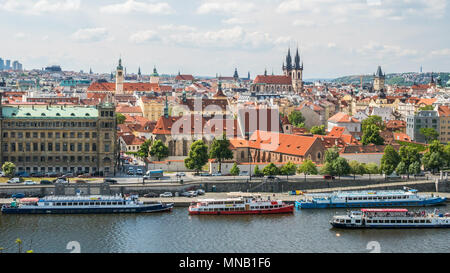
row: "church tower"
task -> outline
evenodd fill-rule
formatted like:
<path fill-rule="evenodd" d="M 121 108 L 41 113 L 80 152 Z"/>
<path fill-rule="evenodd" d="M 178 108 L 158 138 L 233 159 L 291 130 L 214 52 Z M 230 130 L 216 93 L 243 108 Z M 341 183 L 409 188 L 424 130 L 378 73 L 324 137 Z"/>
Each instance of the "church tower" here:
<path fill-rule="evenodd" d="M 293 91 L 297 93 L 298 93 L 302 92 L 303 88 L 303 83 L 302 79 L 303 75 L 303 63 L 301 63 L 298 47 L 295 58 L 293 63 L 292 58 L 290 53 L 290 49 L 289 47 L 288 52 L 288 53 L 286 57 L 286 65 L 284 65 L 284 63 L 282 68 L 285 76 L 287 76 L 291 78 Z"/>
<path fill-rule="evenodd" d="M 150 83 L 154 83 L 159 84 L 159 75 L 156 69 L 156 67 L 154 67 L 153 72 L 150 77 Z"/>
<path fill-rule="evenodd" d="M 119 63 L 116 70 L 116 94 L 123 94 L 124 92 L 124 87 L 123 89 L 124 81 L 124 72 L 123 70 L 121 58 L 119 59 Z"/>
<path fill-rule="evenodd" d="M 381 66 L 378 66 L 378 68 L 376 73 L 374 76 L 373 88 L 375 92 L 379 92 L 384 93 L 385 87 L 385 74 L 382 73 Z"/>

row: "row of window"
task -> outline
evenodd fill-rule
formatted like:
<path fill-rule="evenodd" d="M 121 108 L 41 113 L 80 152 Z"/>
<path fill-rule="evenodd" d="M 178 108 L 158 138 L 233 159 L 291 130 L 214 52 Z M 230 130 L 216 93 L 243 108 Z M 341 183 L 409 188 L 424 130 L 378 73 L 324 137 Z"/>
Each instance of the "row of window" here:
<path fill-rule="evenodd" d="M 95 143 L 90 144 L 90 143 L 74 143 L 47 143 L 47 145 L 44 143 L 23 143 L 3 143 L 2 148 L 3 152 L 17 152 L 15 151 L 22 152 L 54 152 L 52 151 L 59 152 L 61 151 L 66 152 L 91 152 L 89 151 L 96 152 L 97 150 L 97 144 Z M 104 152 L 110 152 L 110 144 L 104 143 Z M 84 145 L 84 150 L 82 149 Z"/>
<path fill-rule="evenodd" d="M 371 197 L 351 197 L 345 198 L 349 201 L 366 200 L 390 200 L 394 199 L 394 200 L 398 199 L 400 200 L 409 199 L 409 196 L 375 196 Z"/>
<path fill-rule="evenodd" d="M 55 202 L 55 205 L 58 206 L 87 206 L 89 205 L 94 206 L 92 205 L 98 206 L 102 206 L 121 205 L 126 205 L 126 202 L 124 201 L 115 201 L 111 202 Z M 49 206 L 49 203 L 45 203 L 45 205 Z"/>
<path fill-rule="evenodd" d="M 78 157 L 72 156 L 54 156 L 56 157 L 50 156 L 24 156 L 17 156 L 19 157 L 11 156 L 12 157 L 7 156 L 3 156 L 3 159 L 2 157 L 3 162 L 81 162 L 79 163 L 86 162 L 97 162 L 97 157 L 95 156 L 76 156 Z M 110 161 L 110 159 L 106 157 L 107 161 Z"/>
<path fill-rule="evenodd" d="M 41 128 L 45 127 L 46 128 L 65 128 L 69 127 L 76 128 L 74 127 L 83 128 L 88 128 L 97 127 L 97 122 L 65 122 L 55 121 L 51 122 L 47 121 L 16 121 L 14 122 L 4 122 L 3 126 L 6 128 L 26 128 L 30 127 Z"/>
<path fill-rule="evenodd" d="M 97 133 L 95 132 L 89 133 L 91 132 L 77 132 L 79 133 L 71 132 L 48 132 L 47 134 L 47 138 L 79 138 L 79 139 L 83 138 L 83 137 L 87 139 L 92 138 L 97 138 Z M 19 138 L 38 138 L 40 135 L 40 138 L 45 138 L 46 134 L 45 132 L 16 132 L 3 132 L 3 138 L 16 138 L 16 136 Z M 105 133 L 105 139 L 109 139 L 110 135 L 109 133 Z"/>

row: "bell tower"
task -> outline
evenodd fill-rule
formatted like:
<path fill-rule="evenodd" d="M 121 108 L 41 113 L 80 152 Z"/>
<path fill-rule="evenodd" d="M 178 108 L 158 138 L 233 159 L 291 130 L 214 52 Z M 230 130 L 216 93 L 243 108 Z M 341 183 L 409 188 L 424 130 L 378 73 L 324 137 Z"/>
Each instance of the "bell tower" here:
<path fill-rule="evenodd" d="M 293 70 L 292 68 L 292 84 L 293 90 L 297 93 L 299 93 L 303 91 L 303 83 L 302 79 L 303 75 L 303 61 L 301 64 L 300 59 L 300 57 L 299 52 L 297 47 L 296 57 L 295 55 Z"/>
<path fill-rule="evenodd" d="M 123 83 L 124 85 L 124 74 L 121 57 L 119 60 L 119 63 L 116 70 L 116 93 L 119 94 L 123 94 L 124 92 Z"/>

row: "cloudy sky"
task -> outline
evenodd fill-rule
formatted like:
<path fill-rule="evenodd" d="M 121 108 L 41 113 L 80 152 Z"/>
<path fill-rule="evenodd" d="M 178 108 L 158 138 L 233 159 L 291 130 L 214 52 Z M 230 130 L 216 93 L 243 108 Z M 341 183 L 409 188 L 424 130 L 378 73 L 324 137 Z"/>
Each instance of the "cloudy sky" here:
<path fill-rule="evenodd" d="M 236 66 L 242 77 L 250 71 L 252 76 L 263 73 L 265 68 L 270 73 L 280 74 L 282 63 L 289 47 L 293 50 L 299 46 L 304 68 L 304 78 L 329 78 L 347 75 L 374 73 L 379 64 L 386 73 L 418 71 L 422 64 L 424 71 L 450 71 L 450 5 L 448 0 L 94 0 L 0 0 L 0 58 L 21 61 L 26 69 L 38 68 L 59 63 L 65 70 L 88 71 L 90 67 L 96 72 L 111 72 L 121 55 L 128 73 L 136 73 L 139 65 L 143 73 L 149 74 L 155 65 L 160 73 L 182 73 L 209 76 L 221 75 L 231 76 Z"/>

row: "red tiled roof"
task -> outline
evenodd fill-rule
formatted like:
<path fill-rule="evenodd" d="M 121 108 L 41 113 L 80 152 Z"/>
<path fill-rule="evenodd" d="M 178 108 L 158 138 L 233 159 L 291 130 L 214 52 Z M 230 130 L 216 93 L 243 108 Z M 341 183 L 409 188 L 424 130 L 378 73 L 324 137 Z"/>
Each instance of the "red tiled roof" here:
<path fill-rule="evenodd" d="M 121 137 L 126 144 L 127 145 L 142 145 L 145 141 L 146 140 L 137 137 L 133 135 L 122 135 Z"/>
<path fill-rule="evenodd" d="M 123 83 L 123 89 L 125 92 L 142 91 L 140 92 L 147 91 L 152 91 L 156 92 L 165 91 L 171 91 L 173 87 L 169 86 L 163 86 L 156 83 L 145 83 L 139 82 L 133 83 L 129 83 L 125 82 L 127 83 Z M 116 85 L 115 83 L 93 82 L 86 91 L 107 91 L 114 92 L 116 89 Z"/>
<path fill-rule="evenodd" d="M 450 110 L 449 106 L 439 106 L 438 108 L 438 112 L 440 117 L 449 117 L 450 115 Z"/>
<path fill-rule="evenodd" d="M 257 84 L 259 83 L 264 84 L 272 84 L 287 85 L 291 85 L 292 83 L 292 81 L 290 77 L 286 76 L 269 76 L 259 75 L 255 78 L 254 83 Z"/>
<path fill-rule="evenodd" d="M 342 112 L 340 112 L 336 114 L 335 115 L 328 119 L 328 121 L 332 122 L 341 123 L 360 123 L 360 121 L 355 118 L 352 117 Z"/>
<path fill-rule="evenodd" d="M 177 81 L 194 81 L 194 77 L 191 75 L 177 75 L 175 79 Z"/>

